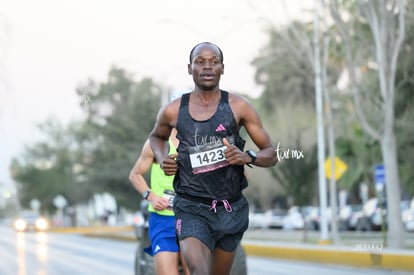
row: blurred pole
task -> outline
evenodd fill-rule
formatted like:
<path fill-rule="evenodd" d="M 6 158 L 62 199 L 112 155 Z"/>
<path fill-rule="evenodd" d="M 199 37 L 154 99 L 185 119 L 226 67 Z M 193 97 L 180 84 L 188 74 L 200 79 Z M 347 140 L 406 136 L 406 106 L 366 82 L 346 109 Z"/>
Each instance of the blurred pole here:
<path fill-rule="evenodd" d="M 314 0 L 314 5 L 315 9 L 314 14 L 314 60 L 315 82 L 316 107 L 317 119 L 317 130 L 318 152 L 318 170 L 319 186 L 320 208 L 320 230 L 321 234 L 320 238 L 320 242 L 324 243 L 328 241 L 328 227 L 326 214 L 327 204 L 327 195 L 326 180 L 324 171 L 325 153 L 325 147 L 323 123 L 322 89 L 321 80 L 320 48 L 319 37 L 319 13 L 318 0 Z"/>
<path fill-rule="evenodd" d="M 330 97 L 329 92 L 325 90 L 325 98 L 327 107 L 328 125 L 329 152 L 330 158 L 330 178 L 329 182 L 330 192 L 331 219 L 331 233 L 332 239 L 334 244 L 338 244 L 339 240 L 338 230 L 337 207 L 337 191 L 335 173 L 335 142 L 333 121 L 332 110 L 330 102 Z"/>
<path fill-rule="evenodd" d="M 338 244 L 339 240 L 338 230 L 337 207 L 337 191 L 335 175 L 335 144 L 333 128 L 332 116 L 331 111 L 328 105 L 329 110 L 327 111 L 330 113 L 328 118 L 329 122 L 329 148 L 331 172 L 329 181 L 330 193 L 331 218 L 331 233 L 332 239 L 334 244 Z"/>
<path fill-rule="evenodd" d="M 327 67 L 329 56 L 329 48 L 330 40 L 329 36 L 325 32 L 323 36 L 323 74 L 322 72 L 323 93 L 325 101 L 327 119 L 328 133 L 328 144 L 330 160 L 330 165 L 331 169 L 330 174 L 331 175 L 329 183 L 330 193 L 331 219 L 331 234 L 332 240 L 334 244 L 339 244 L 338 223 L 338 213 L 337 194 L 337 190 L 335 172 L 335 154 L 336 156 L 335 147 L 335 141 L 334 126 L 333 115 L 330 91 L 327 88 Z"/>

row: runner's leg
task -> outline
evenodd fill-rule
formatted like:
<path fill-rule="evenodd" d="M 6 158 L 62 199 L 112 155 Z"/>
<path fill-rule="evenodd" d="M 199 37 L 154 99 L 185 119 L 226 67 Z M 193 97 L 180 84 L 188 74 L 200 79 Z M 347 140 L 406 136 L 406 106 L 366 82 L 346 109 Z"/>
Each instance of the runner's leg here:
<path fill-rule="evenodd" d="M 221 249 L 217 248 L 213 251 L 212 262 L 213 260 L 212 267 L 212 273 L 210 274 L 219 274 L 226 275 L 230 274 L 236 251 L 232 252 L 227 252 Z"/>
<path fill-rule="evenodd" d="M 203 243 L 199 240 L 193 237 L 189 237 L 180 241 L 181 252 L 187 265 L 191 275 L 209 275 L 211 268 L 211 252 L 209 248 Z"/>
<path fill-rule="evenodd" d="M 185 261 L 182 253 L 179 253 L 180 261 L 182 267 L 184 272 L 184 275 L 190 275 L 190 273 L 187 265 Z"/>
<path fill-rule="evenodd" d="M 178 253 L 174 252 L 158 252 L 154 257 L 155 270 L 157 275 L 179 275 L 178 268 L 179 258 Z"/>

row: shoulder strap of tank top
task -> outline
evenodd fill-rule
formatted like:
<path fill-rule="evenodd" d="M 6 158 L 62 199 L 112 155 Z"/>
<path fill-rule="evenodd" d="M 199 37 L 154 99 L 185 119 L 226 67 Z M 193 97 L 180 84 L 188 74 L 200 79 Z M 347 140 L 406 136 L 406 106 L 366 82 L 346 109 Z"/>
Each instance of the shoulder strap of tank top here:
<path fill-rule="evenodd" d="M 229 103 L 228 98 L 229 95 L 227 91 L 223 90 L 219 90 L 221 91 L 221 96 L 220 103 Z"/>
<path fill-rule="evenodd" d="M 180 110 L 183 107 L 187 106 L 189 103 L 190 92 L 182 95 L 180 105 Z M 228 103 L 228 99 L 229 95 L 227 91 L 221 90 L 220 89 L 221 93 L 221 97 L 220 102 L 223 103 Z"/>
<path fill-rule="evenodd" d="M 181 109 L 183 107 L 187 106 L 189 103 L 189 99 L 190 93 L 186 93 L 182 95 L 179 109 Z"/>

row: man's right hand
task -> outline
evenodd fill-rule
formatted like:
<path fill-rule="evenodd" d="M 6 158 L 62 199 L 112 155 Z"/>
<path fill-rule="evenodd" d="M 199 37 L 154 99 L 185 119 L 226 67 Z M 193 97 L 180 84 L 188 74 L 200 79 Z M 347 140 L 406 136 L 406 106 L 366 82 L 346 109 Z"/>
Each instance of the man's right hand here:
<path fill-rule="evenodd" d="M 168 155 L 168 157 L 163 159 L 163 161 L 161 167 L 166 175 L 171 176 L 176 174 L 177 168 L 177 163 L 176 159 L 178 155 L 178 153 L 174 153 L 176 154 L 172 154 Z"/>

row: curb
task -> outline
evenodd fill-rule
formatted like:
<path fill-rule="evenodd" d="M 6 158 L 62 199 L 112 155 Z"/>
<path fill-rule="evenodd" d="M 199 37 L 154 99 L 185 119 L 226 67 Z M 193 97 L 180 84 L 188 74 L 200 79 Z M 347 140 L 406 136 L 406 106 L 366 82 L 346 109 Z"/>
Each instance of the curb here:
<path fill-rule="evenodd" d="M 123 226 L 111 227 L 107 226 L 109 227 L 69 227 L 61 228 L 55 227 L 57 228 L 52 228 L 49 230 L 50 232 L 59 233 L 89 234 L 113 233 L 124 232 L 128 232 L 133 230 L 133 226 Z"/>
<path fill-rule="evenodd" d="M 305 261 L 323 263 L 336 264 L 361 267 L 398 270 L 403 271 L 414 271 L 414 254 L 410 254 L 396 253 L 384 251 L 375 252 L 361 251 L 356 251 L 341 249 L 337 249 L 330 247 L 317 247 L 313 248 L 285 246 L 268 246 L 243 243 L 247 255 L 263 257 L 284 259 Z"/>
<path fill-rule="evenodd" d="M 311 246 L 300 247 L 296 244 L 292 245 L 284 245 L 280 244 L 274 245 L 258 244 L 254 244 L 248 241 L 242 243 L 247 255 L 270 258 L 274 258 L 323 263 L 345 265 L 349 266 L 371 268 L 405 271 L 414 271 L 414 254 L 411 250 L 398 252 L 386 251 L 387 250 L 375 251 L 355 251 L 342 247 L 336 248 L 329 245 Z M 55 228 L 50 231 L 57 233 L 78 233 L 88 237 L 113 239 L 118 240 L 132 242 L 138 242 L 137 238 L 132 234 L 124 234 L 133 231 L 133 226 L 127 226 L 123 227 L 69 228 Z"/>

